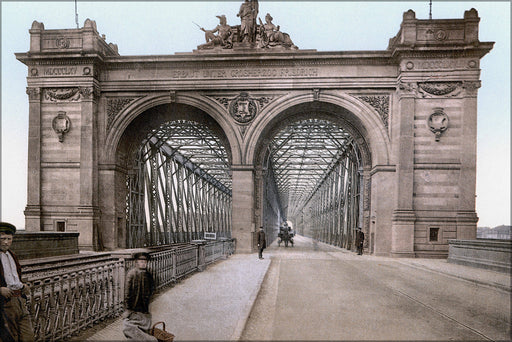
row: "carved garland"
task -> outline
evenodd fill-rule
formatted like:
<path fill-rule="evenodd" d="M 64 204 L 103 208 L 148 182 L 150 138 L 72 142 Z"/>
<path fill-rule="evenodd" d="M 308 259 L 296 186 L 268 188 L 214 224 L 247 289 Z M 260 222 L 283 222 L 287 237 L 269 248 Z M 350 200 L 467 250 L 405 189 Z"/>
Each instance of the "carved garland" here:
<path fill-rule="evenodd" d="M 359 99 L 367 103 L 373 107 L 379 114 L 386 128 L 388 127 L 389 109 L 390 97 L 387 95 L 380 95 L 378 96 L 358 96 Z"/>
<path fill-rule="evenodd" d="M 128 105 L 133 101 L 136 99 L 134 98 L 114 98 L 112 99 L 108 99 L 107 104 L 107 129 L 110 129 L 113 122 L 116 116 Z"/>
<path fill-rule="evenodd" d="M 450 82 L 418 82 L 419 91 L 423 97 L 428 97 L 427 93 L 428 94 L 436 96 L 444 96 L 450 94 L 450 96 L 457 96 L 462 90 L 462 82 L 458 81 L 452 81 Z"/>

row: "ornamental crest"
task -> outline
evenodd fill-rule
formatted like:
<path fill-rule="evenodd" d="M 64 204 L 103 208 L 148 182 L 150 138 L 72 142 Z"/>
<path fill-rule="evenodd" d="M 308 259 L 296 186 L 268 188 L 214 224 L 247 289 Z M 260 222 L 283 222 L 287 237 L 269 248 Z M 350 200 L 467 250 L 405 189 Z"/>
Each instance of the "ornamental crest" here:
<path fill-rule="evenodd" d="M 249 97 L 249 94 L 245 92 L 241 92 L 239 96 L 232 100 L 228 108 L 230 114 L 237 122 L 242 124 L 246 124 L 253 120 L 257 113 L 257 107 L 256 103 L 253 99 Z"/>
<path fill-rule="evenodd" d="M 55 132 L 58 136 L 59 142 L 63 143 L 64 139 L 64 135 L 69 132 L 71 124 L 71 122 L 69 118 L 64 111 L 59 111 L 57 115 L 52 121 L 52 127 Z"/>
<path fill-rule="evenodd" d="M 428 119 L 428 126 L 431 131 L 435 134 L 435 140 L 437 143 L 440 139 L 441 134 L 448 128 L 448 124 L 449 122 L 448 117 L 444 112 L 442 108 L 434 108 L 434 113 L 431 114 Z"/>

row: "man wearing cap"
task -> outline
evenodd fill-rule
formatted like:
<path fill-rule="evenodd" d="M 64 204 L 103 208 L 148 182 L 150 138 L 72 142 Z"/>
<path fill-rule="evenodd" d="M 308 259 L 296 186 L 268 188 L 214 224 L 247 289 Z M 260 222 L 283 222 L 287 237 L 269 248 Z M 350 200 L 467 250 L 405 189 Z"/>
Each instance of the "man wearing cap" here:
<path fill-rule="evenodd" d="M 149 312 L 150 299 L 155 289 L 153 278 L 151 274 L 147 271 L 147 265 L 150 258 L 149 253 L 143 252 L 139 252 L 134 255 L 135 263 L 135 267 L 130 270 L 126 275 L 125 288 L 125 311 L 123 315 L 123 332 L 126 338 L 136 341 L 158 341 L 155 337 L 149 334 L 151 326 L 151 315 Z"/>
<path fill-rule="evenodd" d="M 10 249 L 16 229 L 14 225 L 4 222 L 0 222 L 0 311 L 2 314 L 5 325 L 0 328 L 0 332 L 3 340 L 9 340 L 9 335 L 15 341 L 34 341 L 34 335 L 33 328 L 30 316 L 26 306 L 26 296 L 29 292 L 29 286 L 21 282 L 21 267 L 15 254 Z"/>

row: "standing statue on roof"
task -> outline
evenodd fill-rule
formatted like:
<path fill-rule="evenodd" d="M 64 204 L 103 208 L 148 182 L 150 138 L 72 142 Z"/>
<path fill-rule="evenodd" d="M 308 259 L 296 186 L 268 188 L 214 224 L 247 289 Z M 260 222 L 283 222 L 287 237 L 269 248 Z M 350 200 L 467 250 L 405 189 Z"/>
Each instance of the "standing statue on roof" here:
<path fill-rule="evenodd" d="M 245 0 L 242 4 L 238 13 L 237 16 L 241 18 L 241 23 L 239 40 L 242 42 L 254 43 L 256 34 L 256 20 L 258 13 L 258 9 L 259 5 L 257 0 Z"/>

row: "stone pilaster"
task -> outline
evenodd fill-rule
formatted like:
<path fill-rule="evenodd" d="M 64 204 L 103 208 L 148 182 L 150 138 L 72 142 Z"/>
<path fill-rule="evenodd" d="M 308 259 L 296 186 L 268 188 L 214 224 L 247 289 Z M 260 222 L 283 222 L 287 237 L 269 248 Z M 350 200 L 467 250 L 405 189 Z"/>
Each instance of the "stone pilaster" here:
<path fill-rule="evenodd" d="M 252 253 L 252 232 L 255 232 L 254 211 L 254 170 L 252 166 L 240 165 L 233 165 L 232 170 L 232 237 L 236 239 L 236 252 L 243 253 Z"/>
<path fill-rule="evenodd" d="M 396 180 L 397 190 L 396 204 L 393 214 L 391 234 L 391 255 L 395 256 L 414 257 L 414 227 L 415 215 L 413 209 L 414 160 L 414 121 L 416 88 L 414 83 L 400 83 L 398 92 L 399 96 L 398 113 L 398 145 L 396 146 L 397 158 Z"/>
<path fill-rule="evenodd" d="M 37 87 L 28 87 L 27 92 L 29 99 L 29 123 L 28 146 L 28 172 L 27 185 L 28 189 L 27 196 L 27 205 L 24 212 L 25 216 L 25 229 L 28 231 L 40 231 L 42 226 L 41 217 L 41 88 Z"/>

